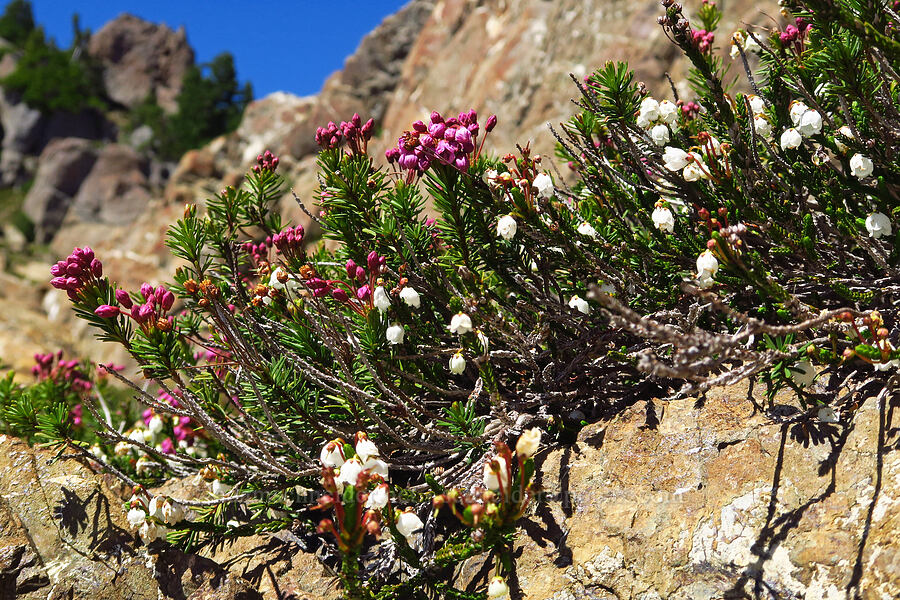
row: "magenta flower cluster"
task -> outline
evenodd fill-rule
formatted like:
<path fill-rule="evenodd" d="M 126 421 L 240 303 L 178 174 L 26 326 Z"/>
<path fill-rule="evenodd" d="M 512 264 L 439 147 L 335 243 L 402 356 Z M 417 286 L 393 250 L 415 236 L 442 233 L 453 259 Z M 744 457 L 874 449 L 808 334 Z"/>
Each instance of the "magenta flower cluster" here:
<path fill-rule="evenodd" d="M 461 113 L 457 117 L 446 119 L 436 110 L 431 113 L 430 124 L 426 125 L 423 121 L 413 122 L 411 131 L 405 131 L 398 140 L 398 146 L 386 151 L 385 156 L 390 163 L 396 162 L 401 169 L 422 174 L 429 168 L 434 161 L 453 166 L 461 171 L 466 171 L 470 165 L 471 155 L 475 152 L 480 129 L 476 112 L 474 109 Z M 485 132 L 491 132 L 498 122 L 495 114 L 486 120 Z"/>
<path fill-rule="evenodd" d="M 267 149 L 263 154 L 258 155 L 256 160 L 257 164 L 252 167 L 253 172 L 258 173 L 265 171 L 268 172 L 275 172 L 279 163 L 279 158 Z"/>
<path fill-rule="evenodd" d="M 272 242 L 278 251 L 283 254 L 289 256 L 293 256 L 302 254 L 305 231 L 301 224 L 294 227 L 288 227 L 273 236 L 272 237 Z"/>
<path fill-rule="evenodd" d="M 268 260 L 268 252 L 273 244 L 273 236 L 268 236 L 260 242 L 255 244 L 249 241 L 242 244 L 241 249 L 251 256 L 256 263 L 267 262 Z"/>
<path fill-rule="evenodd" d="M 38 353 L 33 356 L 36 363 L 31 369 L 31 373 L 39 380 L 51 379 L 52 381 L 69 383 L 76 390 L 82 392 L 89 391 L 93 386 L 77 359 L 63 360 L 63 351 L 59 350 L 55 353 Z"/>
<path fill-rule="evenodd" d="M 55 288 L 66 291 L 70 299 L 76 299 L 80 290 L 102 277 L 102 264 L 94 255 L 93 251 L 90 247 L 80 248 L 76 247 L 73 251 L 65 260 L 61 260 L 51 267 L 51 274 L 53 278 L 50 283 Z"/>
<path fill-rule="evenodd" d="M 703 29 L 698 30 L 693 30 L 691 33 L 693 45 L 701 52 L 707 52 L 711 50 L 715 37 L 714 33 Z"/>
<path fill-rule="evenodd" d="M 386 257 L 380 255 L 375 251 L 371 251 L 367 257 L 367 269 L 361 266 L 349 258 L 345 265 L 345 271 L 347 275 L 347 281 L 335 280 L 326 280 L 319 277 L 310 278 L 303 283 L 311 290 L 314 297 L 322 297 L 329 296 L 338 301 L 346 304 L 352 309 L 360 314 L 364 314 L 373 307 L 373 294 L 379 276 L 382 272 L 386 263 Z"/>
<path fill-rule="evenodd" d="M 324 149 L 334 149 L 340 147 L 345 141 L 353 154 L 365 154 L 367 143 L 371 138 L 374 128 L 374 119 L 371 118 L 363 124 L 359 114 L 355 113 L 349 122 L 342 121 L 339 126 L 333 122 L 329 122 L 327 127 L 317 127 L 315 139 L 317 144 Z"/>
<path fill-rule="evenodd" d="M 172 308 L 175 300 L 174 294 L 161 285 L 154 288 L 151 284 L 144 282 L 140 289 L 140 295 L 144 298 L 144 303 L 135 303 L 127 291 L 123 289 L 116 289 L 115 296 L 119 306 L 107 305 L 101 305 L 94 311 L 96 315 L 102 318 L 114 318 L 121 314 L 128 315 L 142 327 L 146 328 L 155 326 L 170 329 L 173 325 L 174 317 L 165 318 L 165 314 Z M 126 314 L 123 310 L 130 311 Z"/>
<path fill-rule="evenodd" d="M 693 101 L 689 101 L 684 103 L 680 106 L 682 113 L 686 119 L 693 119 L 699 114 L 701 106 Z"/>
<path fill-rule="evenodd" d="M 779 37 L 782 45 L 787 46 L 793 45 L 802 46 L 802 43 L 812 28 L 812 25 L 799 17 L 795 21 L 795 25 L 788 25 Z"/>

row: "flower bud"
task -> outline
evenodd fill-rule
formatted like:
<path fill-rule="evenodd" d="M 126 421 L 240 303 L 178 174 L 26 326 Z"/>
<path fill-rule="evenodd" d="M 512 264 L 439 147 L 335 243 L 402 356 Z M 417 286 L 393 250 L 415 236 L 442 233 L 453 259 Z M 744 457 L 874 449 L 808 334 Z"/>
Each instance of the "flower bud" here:
<path fill-rule="evenodd" d="M 374 119 L 370 118 L 361 128 L 361 133 L 364 139 L 368 140 L 371 136 L 374 129 Z"/>
<path fill-rule="evenodd" d="M 541 435 L 541 431 L 535 427 L 522 433 L 516 445 L 516 452 L 517 456 L 523 459 L 529 458 L 533 456 L 539 447 Z"/>
<path fill-rule="evenodd" d="M 120 310 L 118 307 L 104 304 L 99 306 L 94 312 L 96 315 L 104 319 L 113 318 L 120 314 Z"/>
<path fill-rule="evenodd" d="M 167 312 L 173 306 L 175 299 L 174 294 L 170 291 L 166 290 L 162 295 L 162 298 L 160 303 L 162 308 L 163 312 Z"/>
<path fill-rule="evenodd" d="M 497 115 L 492 115 L 488 117 L 485 126 L 485 131 L 489 133 L 494 129 L 497 123 Z"/>
<path fill-rule="evenodd" d="M 126 290 L 122 289 L 116 289 L 115 294 L 116 299 L 121 306 L 126 309 L 132 309 L 133 303 L 129 295 Z"/>
<path fill-rule="evenodd" d="M 367 265 L 369 270 L 372 275 L 377 275 L 380 271 L 379 256 L 377 252 L 373 250 L 368 254 L 367 259 Z"/>

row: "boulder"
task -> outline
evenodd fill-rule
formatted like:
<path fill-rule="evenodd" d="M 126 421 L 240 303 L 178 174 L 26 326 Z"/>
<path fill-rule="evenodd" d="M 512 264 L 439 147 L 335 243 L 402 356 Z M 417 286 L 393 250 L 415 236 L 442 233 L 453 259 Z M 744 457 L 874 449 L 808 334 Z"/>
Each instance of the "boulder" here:
<path fill-rule="evenodd" d="M 25 166 L 26 157 L 38 151 L 41 145 L 44 119 L 39 111 L 28 106 L 14 93 L 0 88 L 0 126 L 2 126 L 2 147 L 0 147 L 0 185 L 7 187 L 22 183 L 27 177 Z"/>
<path fill-rule="evenodd" d="M 626 600 L 706 600 L 728 598 L 835 600 L 849 598 L 900 598 L 900 454 L 895 403 L 870 397 L 859 406 L 846 406 L 840 423 L 777 423 L 752 409 L 744 383 L 709 393 L 702 408 L 692 399 L 656 404 L 655 412 L 662 419 L 656 429 L 648 428 L 644 401 L 609 420 L 583 428 L 575 444 L 539 454 L 536 459 L 546 499 L 522 519 L 516 550 L 515 585 L 529 598 L 560 600 L 591 598 Z M 461 567 L 459 584 L 483 580 L 482 557 Z"/>
<path fill-rule="evenodd" d="M 131 222 L 144 211 L 151 197 L 148 180 L 149 168 L 149 161 L 127 145 L 111 144 L 102 148 L 95 164 L 80 187 L 69 212 L 69 217 L 82 221 L 123 225 Z"/>
<path fill-rule="evenodd" d="M 126 490 L 109 478 L 98 475 L 87 467 L 71 460 L 52 460 L 55 453 L 31 448 L 19 440 L 0 435 L 0 600 L 25 599 L 119 600 L 126 598 L 137 600 L 261 600 L 262 596 L 248 580 L 222 566 L 212 559 L 180 552 L 159 542 L 146 546 L 141 544 L 128 525 L 124 506 Z"/>
<path fill-rule="evenodd" d="M 0 436 L 0 529 L 0 598 L 90 598 L 94 600 L 113 600 L 128 597 L 138 600 L 156 600 L 157 590 L 151 571 L 133 547 L 135 539 L 128 530 L 121 499 L 102 480 L 87 469 L 69 461 L 51 461 L 52 454 L 33 450 L 22 442 Z"/>
<path fill-rule="evenodd" d="M 62 223 L 82 183 L 88 175 L 97 159 L 97 151 L 91 142 L 78 138 L 64 138 L 55 140 L 48 144 L 40 156 L 35 182 L 25 199 L 23 209 L 25 213 L 35 224 L 35 237 L 38 242 L 46 242 L 51 240 Z"/>
<path fill-rule="evenodd" d="M 131 109 L 140 104 L 151 94 L 165 111 L 172 113 L 177 109 L 176 99 L 181 87 L 184 74 L 194 63 L 193 49 L 189 46 L 183 27 L 176 31 L 163 24 L 157 25 L 128 14 L 123 14 L 104 26 L 91 37 L 88 50 L 91 56 L 99 60 L 104 67 L 103 76 L 109 98 Z"/>

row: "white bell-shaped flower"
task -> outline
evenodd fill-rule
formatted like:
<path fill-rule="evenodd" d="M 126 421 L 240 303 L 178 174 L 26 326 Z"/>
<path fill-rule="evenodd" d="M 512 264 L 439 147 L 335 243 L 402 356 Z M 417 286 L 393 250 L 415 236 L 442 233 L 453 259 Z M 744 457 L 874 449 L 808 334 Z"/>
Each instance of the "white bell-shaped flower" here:
<path fill-rule="evenodd" d="M 514 217 L 510 215 L 505 215 L 498 220 L 497 227 L 497 235 L 505 240 L 511 240 L 516 235 L 517 229 L 517 223 Z"/>
<path fill-rule="evenodd" d="M 533 428 L 523 432 L 516 444 L 516 455 L 519 457 L 524 459 L 532 457 L 536 452 L 540 444 L 541 432 L 538 428 Z"/>
<path fill-rule="evenodd" d="M 461 352 L 455 352 L 449 360 L 449 369 L 452 374 L 457 375 L 461 374 L 465 371 L 466 363 L 465 359 Z"/>
<path fill-rule="evenodd" d="M 495 458 L 484 463 L 483 472 L 483 479 L 485 487 L 492 491 L 499 491 L 501 482 L 505 488 L 508 481 L 508 473 L 506 461 L 501 458 Z M 492 467 L 492 463 L 499 466 L 498 472 L 495 472 Z"/>
<path fill-rule="evenodd" d="M 403 342 L 405 334 L 405 329 L 400 323 L 394 323 L 386 329 L 386 338 L 389 343 L 393 345 L 401 344 Z"/>
<path fill-rule="evenodd" d="M 641 103 L 639 113 L 643 115 L 651 122 L 656 121 L 659 117 L 659 103 L 651 97 L 645 97 Z"/>
<path fill-rule="evenodd" d="M 423 528 L 424 524 L 418 516 L 414 512 L 408 511 L 400 513 L 397 518 L 396 525 L 397 530 L 406 538 L 408 543 L 412 544 L 412 539 L 415 533 Z"/>
<path fill-rule="evenodd" d="M 798 148 L 802 143 L 802 137 L 798 130 L 794 128 L 787 128 L 782 134 L 780 140 L 780 144 L 783 150 L 794 149 Z"/>
<path fill-rule="evenodd" d="M 365 504 L 365 508 L 369 509 L 380 510 L 386 506 L 389 500 L 389 486 L 386 484 L 381 484 L 369 493 L 368 498 Z"/>
<path fill-rule="evenodd" d="M 880 212 L 876 212 L 871 214 L 866 218 L 865 223 L 866 230 L 872 238 L 877 239 L 883 236 L 890 236 L 892 233 L 892 225 L 888 216 Z"/>
<path fill-rule="evenodd" d="M 667 100 L 664 100 L 659 103 L 658 108 L 659 117 L 661 121 L 669 125 L 673 125 L 677 119 L 679 110 L 677 105 L 672 102 Z"/>
<path fill-rule="evenodd" d="M 408 306 L 415 308 L 419 308 L 421 305 L 421 301 L 419 293 L 413 288 L 409 286 L 404 286 L 399 295 L 401 300 Z"/>
<path fill-rule="evenodd" d="M 765 102 L 760 96 L 753 94 L 747 96 L 748 101 L 750 105 L 751 111 L 754 115 L 758 115 L 765 112 L 766 107 Z"/>
<path fill-rule="evenodd" d="M 487 600 L 502 600 L 509 597 L 509 589 L 505 580 L 501 576 L 496 576 L 490 581 L 487 592 Z"/>
<path fill-rule="evenodd" d="M 575 295 L 569 300 L 568 305 L 571 308 L 575 309 L 584 314 L 590 314 L 590 307 L 587 301 L 583 298 L 577 295 Z"/>
<path fill-rule="evenodd" d="M 802 116 L 809 108 L 806 104 L 800 101 L 793 101 L 790 106 L 789 112 L 792 122 L 795 127 L 799 124 Z"/>
<path fill-rule="evenodd" d="M 873 162 L 867 157 L 861 154 L 857 153 L 850 160 L 850 167 L 852 175 L 859 179 L 863 179 L 870 176 L 873 172 L 874 168 Z"/>
<path fill-rule="evenodd" d="M 772 125 L 768 119 L 763 116 L 756 116 L 754 119 L 754 127 L 757 135 L 765 139 L 771 139 L 773 131 Z"/>
<path fill-rule="evenodd" d="M 342 488 L 343 485 L 349 485 L 356 486 L 358 481 L 359 474 L 364 470 L 362 463 L 356 456 L 347 461 L 340 467 L 340 471 L 335 481 Z"/>
<path fill-rule="evenodd" d="M 663 156 L 664 166 L 669 170 L 674 172 L 683 169 L 688 163 L 688 153 L 678 148 L 668 146 L 664 149 Z"/>
<path fill-rule="evenodd" d="M 328 442 L 324 445 L 320 453 L 320 460 L 324 467 L 329 467 L 338 468 L 342 466 L 346 459 L 344 454 L 343 441 L 339 439 Z"/>
<path fill-rule="evenodd" d="M 380 312 L 386 312 L 389 308 L 391 304 L 389 296 L 387 292 L 383 286 L 377 286 L 373 293 L 373 304 Z"/>
<path fill-rule="evenodd" d="M 719 269 L 719 262 L 710 250 L 706 250 L 698 256 L 696 263 L 698 277 L 713 277 Z"/>
<path fill-rule="evenodd" d="M 577 229 L 578 233 L 585 236 L 592 238 L 596 238 L 597 233 L 594 227 L 589 223 L 585 221 L 580 224 Z"/>
<path fill-rule="evenodd" d="M 376 445 L 370 440 L 366 434 L 361 432 L 361 433 L 357 435 L 358 440 L 355 447 L 356 454 L 363 463 L 371 457 L 376 457 L 381 455 Z"/>
<path fill-rule="evenodd" d="M 655 145 L 661 147 L 668 143 L 670 139 L 669 128 L 663 124 L 659 124 L 650 129 L 650 135 L 651 139 Z"/>
<path fill-rule="evenodd" d="M 815 110 L 807 110 L 801 117 L 798 125 L 798 129 L 801 134 L 806 137 L 819 134 L 822 129 L 823 120 L 821 114 Z"/>
<path fill-rule="evenodd" d="M 128 512 L 126 516 L 129 526 L 133 529 L 137 529 L 145 522 L 146 518 L 146 513 L 143 509 L 139 508 L 131 508 Z"/>
<path fill-rule="evenodd" d="M 463 335 L 471 331 L 473 327 L 473 325 L 470 317 L 465 313 L 460 312 L 452 317 L 449 327 L 450 332 L 454 334 Z"/>
<path fill-rule="evenodd" d="M 667 207 L 660 204 L 655 207 L 651 215 L 651 218 L 655 227 L 662 232 L 673 232 L 675 222 L 673 212 Z"/>
<path fill-rule="evenodd" d="M 802 360 L 795 364 L 791 371 L 791 378 L 799 387 L 806 387 L 813 383 L 816 375 L 816 371 L 810 360 Z"/>
<path fill-rule="evenodd" d="M 547 173 L 540 173 L 533 179 L 533 186 L 541 197 L 546 198 L 550 198 L 554 195 L 555 191 L 552 179 Z"/>

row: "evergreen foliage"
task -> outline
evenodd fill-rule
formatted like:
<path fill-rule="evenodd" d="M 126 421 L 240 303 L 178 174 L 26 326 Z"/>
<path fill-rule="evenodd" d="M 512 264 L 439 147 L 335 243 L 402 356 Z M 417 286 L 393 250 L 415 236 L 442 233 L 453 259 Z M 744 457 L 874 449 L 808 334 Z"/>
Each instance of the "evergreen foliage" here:
<path fill-rule="evenodd" d="M 42 27 L 31 31 L 24 43 L 19 60 L 14 71 L 0 81 L 0 85 L 19 94 L 25 103 L 45 113 L 63 111 L 75 114 L 89 108 L 102 110 L 106 107 L 102 82 L 99 70 L 86 53 L 76 53 L 59 49 L 52 40 L 46 40 Z"/>
<path fill-rule="evenodd" d="M 17 47 L 23 47 L 35 29 L 35 24 L 31 2 L 28 0 L 11 0 L 7 5 L 0 19 L 0 37 Z"/>
<path fill-rule="evenodd" d="M 132 111 L 130 120 L 132 129 L 142 125 L 149 125 L 154 133 L 154 149 L 165 159 L 176 160 L 186 151 L 201 146 L 215 137 L 234 130 L 239 124 L 245 108 L 253 98 L 252 85 L 248 82 L 242 86 L 238 83 L 233 57 L 229 52 L 218 54 L 209 64 L 191 67 L 185 75 L 177 101 L 178 109 L 174 115 L 168 116 L 156 102 L 154 97 L 150 97 Z"/>

